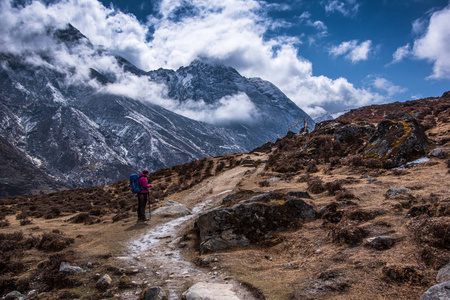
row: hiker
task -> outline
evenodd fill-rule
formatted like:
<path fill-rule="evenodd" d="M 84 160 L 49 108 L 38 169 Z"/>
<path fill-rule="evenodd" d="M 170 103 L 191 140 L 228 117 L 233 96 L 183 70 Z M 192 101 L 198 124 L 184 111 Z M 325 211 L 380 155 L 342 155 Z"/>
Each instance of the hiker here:
<path fill-rule="evenodd" d="M 138 200 L 138 207 L 137 211 L 138 215 L 138 220 L 142 221 L 146 221 L 148 220 L 145 216 L 145 208 L 148 200 L 150 184 L 148 184 L 147 177 L 149 173 L 148 169 L 144 169 L 140 175 L 139 173 L 139 185 L 142 190 L 137 194 Z"/>

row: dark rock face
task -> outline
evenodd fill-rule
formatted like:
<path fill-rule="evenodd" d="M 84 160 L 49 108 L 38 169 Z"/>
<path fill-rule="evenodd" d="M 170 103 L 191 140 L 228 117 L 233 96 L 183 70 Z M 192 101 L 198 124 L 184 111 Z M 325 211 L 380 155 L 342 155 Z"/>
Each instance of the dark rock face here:
<path fill-rule="evenodd" d="M 362 123 L 345 125 L 335 130 L 334 140 L 338 141 L 342 143 L 351 143 L 359 138 L 364 138 L 368 139 L 376 132 L 376 128 L 373 124 L 366 122 L 360 122 Z"/>
<path fill-rule="evenodd" d="M 231 208 L 219 209 L 208 212 L 200 216 L 196 223 L 202 243 L 201 242 L 200 252 L 214 251 L 228 248 L 236 246 L 244 246 L 261 241 L 268 232 L 276 230 L 283 230 L 299 228 L 303 222 L 314 220 L 316 217 L 316 211 L 312 206 L 299 199 L 291 198 L 284 203 L 279 205 L 268 205 L 261 203 L 246 203 L 237 205 Z"/>
<path fill-rule="evenodd" d="M 412 116 L 406 113 L 398 113 L 396 114 L 392 114 L 378 124 L 377 130 L 370 140 L 363 153 L 365 158 L 372 158 L 390 160 L 393 168 L 401 165 L 412 159 L 416 158 L 425 154 L 428 146 L 426 136 L 422 127 Z"/>

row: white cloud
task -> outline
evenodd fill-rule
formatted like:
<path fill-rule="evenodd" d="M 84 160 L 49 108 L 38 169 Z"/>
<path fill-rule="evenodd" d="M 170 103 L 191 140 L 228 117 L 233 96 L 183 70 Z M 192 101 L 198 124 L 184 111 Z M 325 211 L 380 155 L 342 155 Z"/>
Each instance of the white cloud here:
<path fill-rule="evenodd" d="M 157 17 L 150 17 L 147 24 L 142 24 L 133 16 L 104 6 L 96 0 L 65 0 L 55 4 L 44 5 L 36 1 L 22 9 L 11 7 L 8 0 L 0 0 L 0 52 L 22 53 L 34 50 L 53 50 L 62 70 L 71 66 L 79 69 L 76 75 L 86 79 L 90 66 L 104 72 L 119 73 L 116 83 L 104 88 L 117 94 L 149 99 L 169 109 L 204 120 L 209 119 L 199 111 L 213 113 L 218 120 L 230 121 L 226 115 L 236 108 L 236 119 L 245 119 L 258 115 L 243 95 L 221 100 L 216 108 L 199 103 L 197 108 L 191 103 L 179 103 L 168 100 L 162 87 L 150 84 L 142 78 L 124 73 L 115 61 L 88 49 L 69 54 L 63 47 L 57 48 L 46 33 L 47 28 L 54 26 L 63 27 L 67 23 L 71 23 L 90 39 L 96 47 L 102 47 L 115 54 L 123 56 L 144 70 L 153 70 L 161 67 L 173 69 L 187 65 L 197 57 L 206 57 L 231 65 L 246 77 L 260 77 L 274 83 L 293 101 L 308 112 L 325 110 L 334 111 L 381 101 L 382 96 L 365 89 L 358 89 L 344 78 L 333 80 L 324 76 L 314 76 L 311 62 L 301 57 L 297 47 L 300 39 L 286 37 L 266 39 L 262 36 L 276 23 L 267 17 L 264 5 L 258 0 L 223 0 L 219 1 L 199 0 L 186 1 L 180 0 L 161 0 Z M 354 62 L 366 60 L 371 49 L 371 40 L 349 47 L 345 55 Z M 355 1 L 338 2 L 328 0 L 329 9 L 340 7 L 339 3 L 343 3 L 342 8 L 359 7 Z M 321 20 L 310 23 L 319 30 L 326 31 L 326 26 Z M 175 14 L 188 3 L 192 13 L 183 15 Z M 151 41 L 147 40 L 149 25 L 154 29 Z M 309 20 L 311 15 L 305 12 L 302 17 Z M 239 111 L 237 103 L 246 108 Z"/>
<path fill-rule="evenodd" d="M 402 61 L 403 59 L 411 54 L 411 48 L 409 43 L 404 46 L 397 48 L 393 55 L 393 59 L 392 63 L 396 63 Z"/>
<path fill-rule="evenodd" d="M 421 18 L 414 20 L 412 24 L 412 30 L 413 34 L 419 35 L 425 32 L 427 24 L 427 20 L 422 18 Z"/>
<path fill-rule="evenodd" d="M 335 56 L 339 56 L 343 55 L 354 63 L 364 60 L 367 60 L 369 54 L 371 50 L 372 40 L 367 40 L 358 44 L 358 40 L 352 40 L 350 41 L 342 42 L 340 45 L 332 47 L 329 52 L 331 54 Z"/>
<path fill-rule="evenodd" d="M 197 101 L 189 100 L 181 103 L 174 111 L 177 113 L 192 119 L 218 125 L 229 125 L 235 123 L 250 123 L 255 122 L 259 119 L 260 114 L 254 103 L 249 98 L 245 93 L 237 93 L 239 94 L 224 97 L 214 104 L 208 104 L 203 101 Z"/>
<path fill-rule="evenodd" d="M 425 34 L 414 42 L 413 51 L 415 58 L 428 60 L 433 63 L 433 74 L 429 77 L 435 79 L 450 78 L 450 21 L 450 5 L 443 9 L 435 12 L 431 15 L 428 27 L 426 30 Z"/>
<path fill-rule="evenodd" d="M 406 92 L 407 90 L 408 89 L 393 84 L 392 82 L 384 78 L 380 77 L 375 77 L 372 81 L 372 85 L 377 89 L 383 91 L 387 93 L 388 97 L 392 97 L 394 95 Z"/>
<path fill-rule="evenodd" d="M 359 9 L 359 5 L 356 0 L 345 0 L 341 1 L 337 0 L 329 0 L 327 1 L 322 1 L 323 6 L 324 5 L 326 12 L 332 13 L 336 12 L 340 13 L 345 16 L 352 16 L 356 15 Z"/>

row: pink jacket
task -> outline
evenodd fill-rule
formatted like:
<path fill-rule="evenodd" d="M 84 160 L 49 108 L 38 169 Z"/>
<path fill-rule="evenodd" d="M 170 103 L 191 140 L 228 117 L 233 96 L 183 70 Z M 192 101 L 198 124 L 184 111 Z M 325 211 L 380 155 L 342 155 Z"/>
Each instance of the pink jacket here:
<path fill-rule="evenodd" d="M 139 193 L 149 193 L 148 189 L 152 187 L 152 186 L 148 184 L 146 176 L 143 174 L 139 174 L 139 186 L 144 189 Z"/>

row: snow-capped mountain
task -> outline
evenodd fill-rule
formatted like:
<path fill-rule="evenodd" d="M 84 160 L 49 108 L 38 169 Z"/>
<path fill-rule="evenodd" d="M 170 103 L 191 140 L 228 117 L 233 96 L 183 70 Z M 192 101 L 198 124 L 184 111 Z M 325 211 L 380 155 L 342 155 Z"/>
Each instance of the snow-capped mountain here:
<path fill-rule="evenodd" d="M 73 56 L 81 57 L 82 53 L 89 52 L 90 57 L 111 61 L 120 68 L 104 69 L 83 65 L 89 73 L 87 78 L 79 80 L 78 65 L 64 69 L 58 64 L 57 57 L 44 53 L 31 53 L 27 55 L 0 54 L 0 135 L 3 145 L 16 152 L 16 160 L 22 160 L 9 169 L 4 166 L 0 174 L 7 174 L 14 168 L 16 178 L 1 178 L 0 186 L 15 185 L 18 176 L 23 179 L 30 178 L 30 172 L 43 174 L 48 187 L 54 187 L 55 183 L 69 187 L 103 185 L 127 178 L 129 174 L 145 167 L 151 170 L 180 164 L 200 158 L 250 150 L 266 142 L 302 118 L 309 117 L 272 84 L 257 78 L 245 78 L 232 68 L 199 60 L 176 71 L 160 69 L 156 71 L 145 72 L 124 59 L 94 48 L 87 38 L 70 25 L 62 30 L 55 30 L 51 36 L 63 50 Z M 163 96 L 157 105 L 149 95 L 127 96 L 128 90 L 116 91 L 130 78 L 139 81 L 140 86 L 158 87 Z M 32 166 L 21 173 L 19 165 Z M 238 107 L 237 111 L 230 116 L 229 111 Z M 82 61 L 88 64 L 91 60 L 84 57 Z"/>

